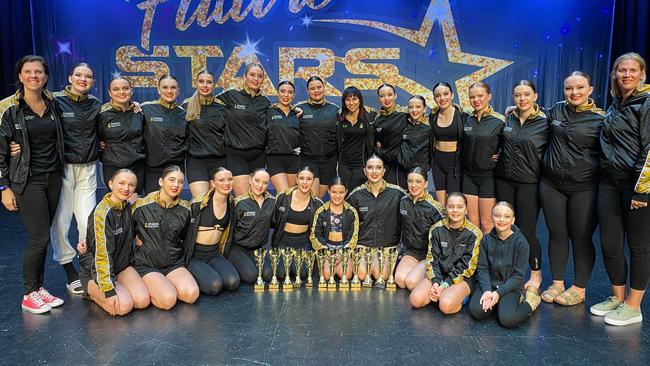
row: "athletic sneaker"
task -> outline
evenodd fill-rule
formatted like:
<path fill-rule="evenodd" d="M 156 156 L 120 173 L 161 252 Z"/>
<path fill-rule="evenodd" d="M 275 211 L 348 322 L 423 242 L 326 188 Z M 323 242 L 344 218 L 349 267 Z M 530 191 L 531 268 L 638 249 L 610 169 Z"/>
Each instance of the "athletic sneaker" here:
<path fill-rule="evenodd" d="M 83 294 L 83 288 L 79 279 L 76 280 L 68 284 L 66 284 L 67 291 L 71 294 L 75 295 L 79 295 Z"/>
<path fill-rule="evenodd" d="M 604 301 L 594 305 L 590 307 L 590 311 L 593 315 L 602 316 L 606 316 L 610 312 L 616 310 L 621 303 L 616 296 L 610 296 Z"/>
<path fill-rule="evenodd" d="M 608 313 L 604 318 L 604 322 L 611 325 L 622 326 L 642 322 L 642 315 L 640 309 L 634 309 L 622 302 L 615 310 Z"/>
<path fill-rule="evenodd" d="M 46 304 L 53 308 L 58 306 L 63 305 L 64 301 L 61 299 L 57 297 L 52 295 L 46 290 L 42 287 L 38 290 L 38 294 Z"/>
<path fill-rule="evenodd" d="M 23 296 L 22 304 L 21 305 L 22 309 L 32 313 L 39 314 L 48 312 L 51 310 L 51 306 L 45 303 L 37 291 L 33 291 L 28 295 Z"/>

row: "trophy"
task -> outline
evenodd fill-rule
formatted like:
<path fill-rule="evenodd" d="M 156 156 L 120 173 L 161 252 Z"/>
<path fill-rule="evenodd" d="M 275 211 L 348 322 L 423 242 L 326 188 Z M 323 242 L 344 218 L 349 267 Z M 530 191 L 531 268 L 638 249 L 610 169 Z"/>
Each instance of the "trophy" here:
<path fill-rule="evenodd" d="M 399 252 L 398 247 L 391 247 L 386 249 L 385 247 L 384 252 L 387 257 L 389 261 L 390 276 L 389 277 L 386 286 L 387 290 L 396 290 L 396 284 L 394 278 L 394 272 Z"/>
<path fill-rule="evenodd" d="M 365 261 L 366 269 L 366 275 L 365 279 L 362 284 L 363 287 L 370 288 L 373 286 L 373 282 L 371 276 L 371 266 L 373 253 L 372 248 L 366 247 L 363 251 Z"/>
<path fill-rule="evenodd" d="M 317 262 L 319 272 L 319 276 L 318 289 L 325 289 L 327 288 L 327 284 L 324 278 L 324 263 L 326 255 L 327 257 L 326 249 L 320 249 L 322 250 L 318 250 L 315 254 Z"/>
<path fill-rule="evenodd" d="M 328 291 L 336 291 L 337 287 L 337 285 L 335 279 L 335 274 L 337 255 L 338 254 L 336 250 L 329 250 L 327 254 L 329 265 L 330 275 L 328 283 L 328 288 L 327 286 Z"/>
<path fill-rule="evenodd" d="M 297 251 L 296 249 L 294 256 L 294 260 L 296 271 L 296 278 L 293 284 L 293 288 L 300 288 L 302 285 L 301 274 L 302 266 L 304 258 L 305 250 L 303 249 L 298 249 Z"/>
<path fill-rule="evenodd" d="M 376 253 L 378 261 L 379 267 L 379 275 L 377 280 L 374 285 L 374 287 L 379 288 L 384 288 L 385 286 L 385 281 L 383 278 L 383 273 L 384 269 L 385 259 L 388 259 L 384 256 L 384 252 L 382 249 L 384 248 L 374 248 L 373 252 Z"/>
<path fill-rule="evenodd" d="M 293 285 L 290 278 L 290 269 L 293 259 L 295 252 L 295 248 L 282 248 L 282 254 L 285 271 L 285 279 L 282 287 L 283 291 L 288 291 L 293 290 Z"/>
<path fill-rule="evenodd" d="M 277 269 L 279 262 L 281 254 L 280 249 L 276 248 L 271 248 L 268 252 L 270 259 L 272 271 L 272 276 L 271 280 L 269 284 L 269 290 L 273 291 L 277 291 L 279 288 L 279 283 L 277 277 Z"/>
<path fill-rule="evenodd" d="M 309 287 L 313 287 L 312 271 L 313 271 L 315 253 L 313 252 L 315 251 L 305 250 L 303 252 L 303 261 L 305 262 L 305 266 L 307 271 L 307 279 L 306 286 Z"/>
<path fill-rule="evenodd" d="M 339 290 L 346 291 L 350 289 L 349 283 L 347 277 L 347 271 L 348 265 L 350 258 L 351 248 L 343 248 L 338 250 L 341 258 L 342 270 L 343 268 L 342 274 L 343 274 L 341 279 L 339 282 Z"/>
<path fill-rule="evenodd" d="M 254 251 L 255 259 L 256 257 L 256 262 L 258 269 L 258 276 L 256 282 L 254 286 L 254 291 L 265 291 L 265 284 L 263 280 L 262 275 L 264 265 L 264 261 L 266 254 L 266 249 L 261 248 Z"/>
<path fill-rule="evenodd" d="M 360 265 L 360 261 L 363 255 L 362 249 L 358 247 L 351 251 L 353 263 L 353 278 L 351 282 L 351 290 L 360 290 L 361 286 L 361 282 L 359 279 L 358 274 Z"/>

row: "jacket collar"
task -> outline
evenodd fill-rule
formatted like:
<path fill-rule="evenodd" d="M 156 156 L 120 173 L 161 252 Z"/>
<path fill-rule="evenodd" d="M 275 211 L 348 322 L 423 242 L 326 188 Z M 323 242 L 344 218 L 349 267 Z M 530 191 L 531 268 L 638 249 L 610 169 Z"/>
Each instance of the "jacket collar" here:
<path fill-rule="evenodd" d="M 213 196 L 215 192 L 215 188 L 211 188 L 208 192 L 203 195 L 198 197 L 200 200 L 200 204 L 199 206 L 201 210 L 205 208 L 209 203 L 213 197 Z M 228 195 L 227 200 L 228 203 L 230 203 L 232 199 L 232 195 Z M 192 201 L 195 202 L 197 201 Z"/>
<path fill-rule="evenodd" d="M 81 102 L 87 99 L 88 99 L 88 94 L 78 95 L 72 92 L 72 87 L 69 85 L 64 88 L 63 93 L 69 98 L 75 102 Z"/>
<path fill-rule="evenodd" d="M 132 101 L 129 101 L 127 106 L 126 110 L 123 110 L 122 107 L 121 107 L 114 103 L 112 99 L 109 102 L 112 108 L 119 112 L 123 113 L 134 109 L 135 105 Z"/>
<path fill-rule="evenodd" d="M 212 98 L 204 99 L 199 96 L 199 104 L 202 105 L 210 105 L 214 103 L 214 101 L 215 97 L 213 96 Z"/>
<path fill-rule="evenodd" d="M 397 107 L 398 106 L 394 103 L 389 109 L 380 108 L 379 113 L 381 115 L 386 116 L 391 114 L 394 113 Z"/>
<path fill-rule="evenodd" d="M 259 91 L 255 92 L 254 92 L 250 89 L 248 87 L 244 86 L 245 87 L 241 90 L 245 93 L 254 98 L 255 97 L 261 95 L 261 88 Z"/>
<path fill-rule="evenodd" d="M 382 179 L 380 188 L 379 193 L 381 193 L 385 190 L 387 186 L 387 182 L 383 179 Z M 367 180 L 364 184 L 364 186 L 368 192 L 372 193 L 372 188 L 369 182 Z"/>
<path fill-rule="evenodd" d="M 418 198 L 417 199 L 415 202 L 419 202 L 427 200 L 430 198 L 433 199 L 433 198 L 427 190 L 425 195 Z M 408 196 L 411 201 L 413 201 L 413 196 L 409 193 L 407 193 Z"/>
<path fill-rule="evenodd" d="M 574 112 L 579 113 L 580 113 L 588 111 L 595 111 L 600 109 L 598 108 L 597 108 L 593 99 L 589 98 L 587 103 L 584 104 L 576 107 L 572 105 L 566 100 L 565 99 L 565 104 L 568 109 Z"/>
<path fill-rule="evenodd" d="M 429 125 L 429 115 L 427 114 L 423 114 L 419 119 L 415 120 L 414 120 L 409 116 L 408 120 L 411 124 L 415 125 L 424 124 Z"/>
<path fill-rule="evenodd" d="M 314 101 L 310 98 L 308 99 L 308 103 L 313 106 L 320 105 L 325 105 L 327 102 L 326 98 L 324 96 L 323 99 L 319 102 Z"/>
<path fill-rule="evenodd" d="M 102 200 L 102 201 L 110 207 L 116 210 L 120 211 L 124 210 L 125 206 L 126 206 L 126 202 L 118 203 L 114 202 L 111 198 L 112 197 L 112 193 L 110 192 L 106 194 Z"/>
<path fill-rule="evenodd" d="M 150 193 L 155 196 L 153 196 L 154 201 L 161 207 L 164 208 L 172 208 L 179 204 L 181 200 L 180 195 L 176 197 L 176 199 L 168 206 L 166 206 L 166 204 L 160 197 L 160 190 Z"/>
<path fill-rule="evenodd" d="M 478 117 L 482 118 L 493 113 L 494 111 L 493 107 L 490 104 L 488 107 L 482 115 L 480 116 L 477 115 L 477 111 L 472 111 L 472 113 L 475 117 L 480 118 Z"/>
<path fill-rule="evenodd" d="M 531 120 L 543 115 L 544 115 L 538 104 L 534 104 L 533 107 L 533 113 L 532 113 L 528 116 L 526 120 Z M 513 115 L 518 118 L 519 118 L 519 111 L 516 107 L 514 111 L 513 110 Z"/>
<path fill-rule="evenodd" d="M 177 103 L 175 101 L 171 103 L 169 103 L 160 98 L 158 101 L 160 105 L 169 110 L 173 109 L 177 107 Z"/>
<path fill-rule="evenodd" d="M 445 218 L 443 219 L 443 223 L 446 228 L 450 230 L 462 230 L 466 228 L 468 220 L 467 217 L 464 217 L 463 222 L 460 228 L 456 229 L 450 227 L 449 218 Z"/>

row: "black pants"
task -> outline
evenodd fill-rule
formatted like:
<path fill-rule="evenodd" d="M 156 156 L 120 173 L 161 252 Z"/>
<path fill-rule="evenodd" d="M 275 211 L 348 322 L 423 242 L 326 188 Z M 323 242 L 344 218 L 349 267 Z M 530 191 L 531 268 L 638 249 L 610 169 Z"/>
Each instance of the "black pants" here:
<path fill-rule="evenodd" d="M 257 279 L 258 271 L 256 263 L 256 259 L 253 251 L 233 244 L 228 259 L 238 272 L 241 282 L 248 284 L 254 283 Z M 267 259 L 264 264 L 262 277 L 270 279 L 271 277 L 271 269 L 270 264 Z"/>
<path fill-rule="evenodd" d="M 46 256 L 48 244 L 50 240 L 50 227 L 57 209 L 61 192 L 62 180 L 61 172 L 57 171 L 41 174 L 29 177 L 25 186 L 24 190 L 21 194 L 15 193 L 16 201 L 21 218 L 29 234 L 29 240 L 24 252 L 23 265 L 24 295 L 27 295 L 43 286 Z"/>
<path fill-rule="evenodd" d="M 115 172 L 121 169 L 127 169 L 131 170 L 135 174 L 137 179 L 137 183 L 135 192 L 139 194 L 143 192 L 145 184 L 145 177 L 144 160 L 142 160 L 123 168 L 121 168 L 102 164 L 102 168 L 103 180 L 106 187 L 110 192 L 109 184 L 108 183 L 112 176 Z"/>
<path fill-rule="evenodd" d="M 541 270 L 541 248 L 540 243 L 536 236 L 536 230 L 540 207 L 538 196 L 538 184 L 520 183 L 498 178 L 496 180 L 496 195 L 497 201 L 505 201 L 510 203 L 514 206 L 517 226 L 521 229 L 529 244 L 530 250 L 529 263 L 532 271 L 536 271 Z"/>
<path fill-rule="evenodd" d="M 456 163 L 456 152 L 445 152 L 436 150 L 434 154 L 434 158 L 432 162 L 432 173 L 436 192 L 437 191 L 446 191 L 447 193 L 460 192 L 461 190 L 461 175 L 456 175 L 455 167 Z"/>
<path fill-rule="evenodd" d="M 478 320 L 482 320 L 490 316 L 496 307 L 498 320 L 501 325 L 507 328 L 513 328 L 524 322 L 532 312 L 532 307 L 526 302 L 519 303 L 521 293 L 518 291 L 512 291 L 501 296 L 498 302 L 492 309 L 485 312 L 480 304 L 480 300 L 484 292 L 477 288 L 477 290 L 473 294 L 470 301 L 469 307 L 472 317 Z"/>
<path fill-rule="evenodd" d="M 389 183 L 402 186 L 402 184 L 406 184 L 407 179 L 407 175 L 405 173 L 401 172 L 396 163 L 384 161 L 385 173 L 384 180 Z"/>
<path fill-rule="evenodd" d="M 162 166 L 158 167 L 153 167 L 145 166 L 145 183 L 144 188 L 147 194 L 156 191 L 160 189 L 159 180 L 162 176 L 162 172 L 170 165 L 176 165 L 180 167 L 183 173 L 185 172 L 185 164 L 184 160 L 179 162 L 171 162 Z"/>
<path fill-rule="evenodd" d="M 540 199 L 545 219 L 549 232 L 549 259 L 553 280 L 564 281 L 566 266 L 569 254 L 569 239 L 571 240 L 575 274 L 574 285 L 581 288 L 586 288 L 595 262 L 595 250 L 592 237 L 596 227 L 596 189 L 574 192 L 561 191 L 546 183 L 540 182 Z"/>
<path fill-rule="evenodd" d="M 338 175 L 349 192 L 361 185 L 366 181 L 366 177 L 364 173 L 364 166 L 357 167 L 349 166 L 343 163 L 339 163 L 338 168 Z"/>
<path fill-rule="evenodd" d="M 645 290 L 648 281 L 650 269 L 650 207 L 632 210 L 630 208 L 633 190 L 636 180 L 629 174 L 605 172 L 599 182 L 598 201 L 598 211 L 602 251 L 604 262 L 611 284 L 617 286 L 625 285 L 627 278 L 627 265 L 624 253 L 625 239 L 627 239 L 630 255 L 630 288 L 641 291 Z"/>
<path fill-rule="evenodd" d="M 216 295 L 225 290 L 233 291 L 239 288 L 240 279 L 236 269 L 233 266 L 225 257 L 218 252 L 218 245 L 205 245 L 195 244 L 195 252 L 187 268 L 196 280 L 201 292 L 210 295 Z"/>

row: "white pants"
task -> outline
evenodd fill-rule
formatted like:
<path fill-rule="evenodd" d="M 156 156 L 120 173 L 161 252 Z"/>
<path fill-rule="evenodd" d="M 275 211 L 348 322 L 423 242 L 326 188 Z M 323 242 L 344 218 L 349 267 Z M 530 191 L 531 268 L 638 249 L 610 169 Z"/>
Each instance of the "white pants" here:
<path fill-rule="evenodd" d="M 60 200 L 53 222 L 50 232 L 53 251 L 53 259 L 62 265 L 72 262 L 76 254 L 76 243 L 72 246 L 68 237 L 69 230 L 73 214 L 75 217 L 79 234 L 79 240 L 86 238 L 88 218 L 96 204 L 97 172 L 97 161 L 84 164 L 65 164 L 65 174 L 63 178 Z"/>

